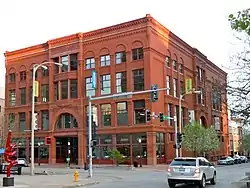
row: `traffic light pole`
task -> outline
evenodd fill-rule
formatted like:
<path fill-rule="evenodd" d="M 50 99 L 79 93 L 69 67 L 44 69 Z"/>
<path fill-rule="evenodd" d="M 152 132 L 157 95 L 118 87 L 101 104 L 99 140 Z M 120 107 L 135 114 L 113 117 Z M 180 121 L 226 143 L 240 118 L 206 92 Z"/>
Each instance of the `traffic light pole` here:
<path fill-rule="evenodd" d="M 160 91 L 169 90 L 169 88 L 155 88 L 157 89 L 144 90 L 146 91 L 130 92 L 120 93 L 116 94 L 103 96 L 97 97 L 93 97 L 89 96 L 88 101 L 88 116 L 89 120 L 88 125 L 89 130 L 88 131 L 88 138 L 89 144 L 88 142 L 89 156 L 89 177 L 91 177 L 93 176 L 93 172 L 92 155 L 92 101 L 97 100 L 112 98 L 116 98 L 126 96 L 130 96 L 138 94 L 148 93 L 156 91 Z M 177 132 L 177 129 L 175 129 L 176 131 L 174 132 Z"/>
<path fill-rule="evenodd" d="M 184 95 L 180 95 L 179 100 L 179 119 L 178 117 L 179 125 L 179 133 L 183 132 L 182 131 L 182 112 L 181 114 L 182 108 L 182 100 Z M 179 152 L 180 150 L 179 155 L 181 158 L 182 156 L 182 149 L 181 148 L 183 147 L 180 147 Z M 181 144 L 180 142 L 179 144 Z"/>

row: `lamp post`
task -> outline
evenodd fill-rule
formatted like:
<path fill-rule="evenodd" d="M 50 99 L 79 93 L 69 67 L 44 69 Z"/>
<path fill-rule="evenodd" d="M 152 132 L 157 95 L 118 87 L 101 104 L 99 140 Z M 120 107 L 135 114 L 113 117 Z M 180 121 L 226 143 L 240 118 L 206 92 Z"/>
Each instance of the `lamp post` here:
<path fill-rule="evenodd" d="M 142 150 L 141 145 L 142 139 L 140 138 L 138 139 L 140 151 L 140 167 L 142 167 L 142 153 L 141 148 Z"/>
<path fill-rule="evenodd" d="M 38 164 L 40 167 L 40 147 L 41 143 L 39 141 L 38 143 Z"/>
<path fill-rule="evenodd" d="M 33 176 L 34 176 L 34 146 L 35 128 L 35 117 L 34 119 L 35 111 L 35 97 L 34 93 L 35 89 L 35 79 L 36 71 L 41 67 L 46 70 L 48 67 L 44 65 L 49 64 L 54 64 L 59 66 L 63 66 L 62 65 L 61 63 L 51 62 L 44 62 L 40 64 L 36 64 L 33 66 L 33 70 L 32 77 L 33 75 L 32 82 L 32 110 L 31 114 L 32 118 L 31 133 L 31 158 L 30 175 Z"/>
<path fill-rule="evenodd" d="M 182 100 L 185 95 L 192 94 L 201 94 L 201 91 L 197 90 L 195 90 L 189 93 L 185 93 L 180 95 L 179 100 L 179 133 L 183 132 L 182 131 L 182 112 L 181 114 L 182 108 Z M 179 157 L 182 157 L 182 150 L 180 147 Z"/>

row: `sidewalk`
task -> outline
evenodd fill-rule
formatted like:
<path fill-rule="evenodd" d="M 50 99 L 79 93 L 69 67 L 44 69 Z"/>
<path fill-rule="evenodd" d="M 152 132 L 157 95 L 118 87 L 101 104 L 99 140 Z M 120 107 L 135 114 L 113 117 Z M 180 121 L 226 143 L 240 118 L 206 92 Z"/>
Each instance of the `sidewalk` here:
<path fill-rule="evenodd" d="M 101 183 L 107 181 L 113 181 L 117 180 L 117 178 L 108 176 L 100 175 L 96 175 L 91 178 L 92 179 L 88 178 L 86 173 L 81 173 L 79 177 L 79 181 L 78 182 L 74 182 L 72 174 L 60 175 L 37 175 L 33 176 L 25 175 L 18 176 L 18 175 L 14 176 L 15 180 L 15 187 L 32 188 L 36 187 L 37 188 L 66 188 L 83 187 L 88 185 L 92 185 Z M 1 185 L 2 183 L 2 179 L 5 175 L 1 175 Z"/>

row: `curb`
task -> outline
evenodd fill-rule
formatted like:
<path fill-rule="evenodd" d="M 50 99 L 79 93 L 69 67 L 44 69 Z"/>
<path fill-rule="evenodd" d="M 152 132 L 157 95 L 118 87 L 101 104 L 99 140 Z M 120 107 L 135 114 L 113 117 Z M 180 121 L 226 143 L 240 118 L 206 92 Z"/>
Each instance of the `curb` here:
<path fill-rule="evenodd" d="M 96 181 L 94 182 L 82 184 L 70 185 L 62 186 L 62 188 L 69 188 L 82 187 L 94 185 L 101 183 Z"/>

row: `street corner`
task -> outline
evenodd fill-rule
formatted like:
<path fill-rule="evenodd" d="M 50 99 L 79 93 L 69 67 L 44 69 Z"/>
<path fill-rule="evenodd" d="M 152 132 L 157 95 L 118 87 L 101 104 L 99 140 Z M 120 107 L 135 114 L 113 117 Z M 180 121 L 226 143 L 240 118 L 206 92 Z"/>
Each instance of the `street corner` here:
<path fill-rule="evenodd" d="M 69 185 L 65 185 L 60 188 L 69 188 L 82 187 L 94 185 L 101 183 L 97 181 L 93 181 L 93 182 L 79 183 L 77 183 Z"/>

